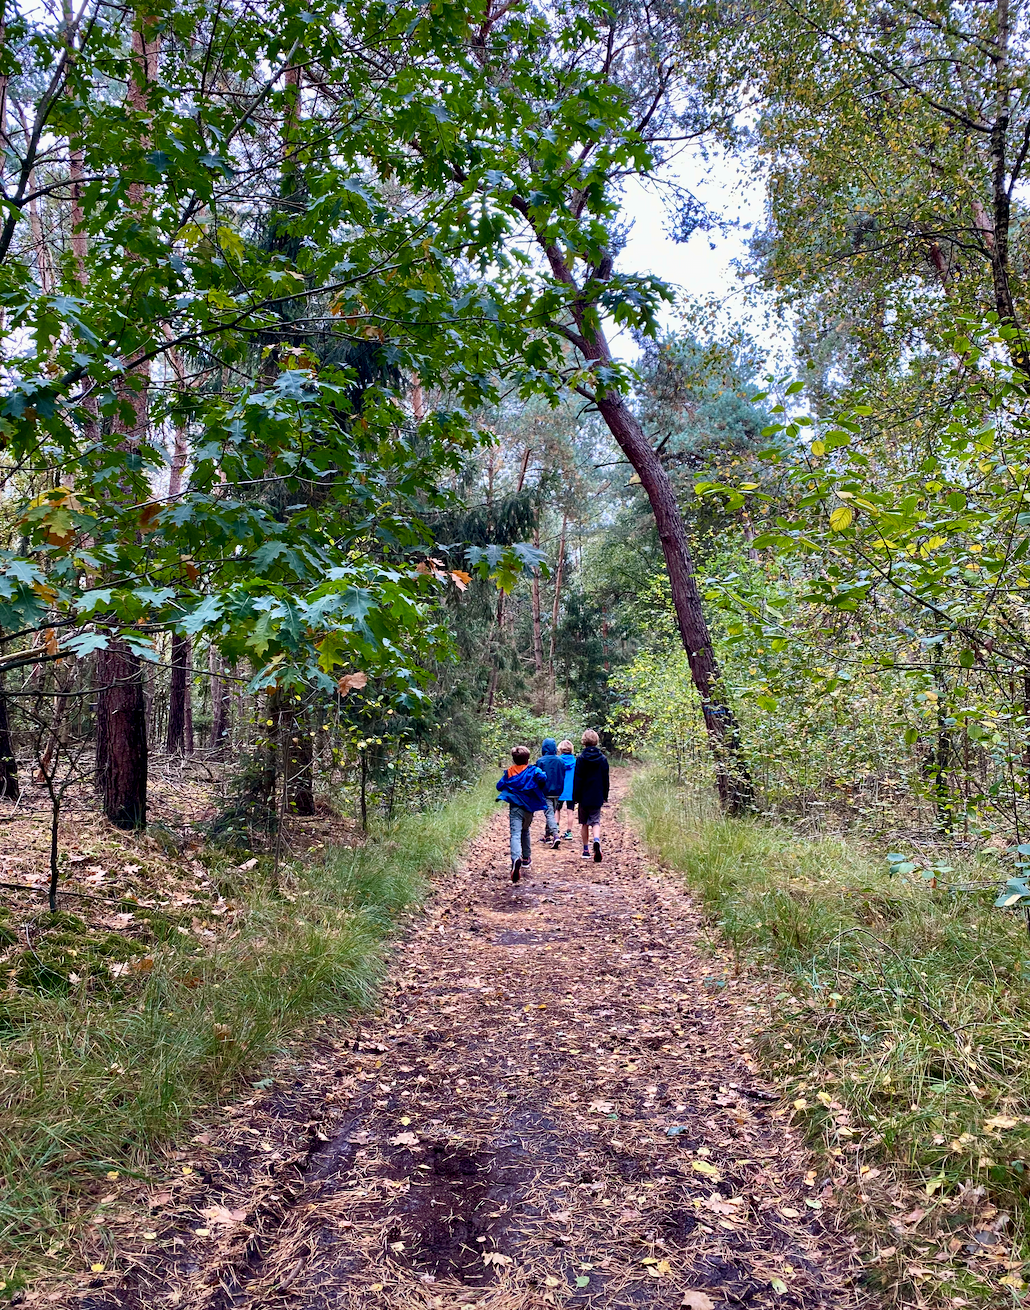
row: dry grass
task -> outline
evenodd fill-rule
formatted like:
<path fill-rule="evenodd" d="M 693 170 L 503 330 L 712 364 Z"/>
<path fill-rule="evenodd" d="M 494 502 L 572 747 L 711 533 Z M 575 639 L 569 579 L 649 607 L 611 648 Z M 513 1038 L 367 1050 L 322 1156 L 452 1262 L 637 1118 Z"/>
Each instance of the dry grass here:
<path fill-rule="evenodd" d="M 1030 1169 L 1030 1068 L 1028 1064 L 1026 939 L 1021 920 L 992 909 L 993 891 L 951 893 L 888 875 L 888 864 L 839 839 L 803 839 L 782 827 L 698 815 L 697 802 L 654 775 L 643 775 L 633 791 L 633 811 L 643 837 L 667 866 L 682 873 L 743 968 L 757 965 L 769 978 L 769 1017 L 761 1049 L 794 1100 L 797 1118 L 832 1160 L 860 1151 L 851 1189 L 854 1205 L 881 1249 L 873 1267 L 880 1285 L 903 1305 L 998 1306 L 1019 1297 L 1026 1255 Z M 984 884 L 991 872 L 980 867 L 956 870 L 952 882 Z"/>
<path fill-rule="evenodd" d="M 382 976 L 387 938 L 398 915 L 421 902 L 432 875 L 450 867 L 463 843 L 481 822 L 489 800 L 484 789 L 461 796 L 436 813 L 406 816 L 360 847 L 330 851 L 318 864 L 293 863 L 274 875 L 270 857 L 228 858 L 197 851 L 152 860 L 141 849 L 129 890 L 122 884 L 116 901 L 74 902 L 77 912 L 53 915 L 23 902 L 4 916 L 6 988 L 0 995 L 0 1117 L 5 1125 L 0 1152 L 0 1246 L 10 1292 L 28 1271 L 55 1260 L 112 1175 L 146 1171 L 155 1149 L 178 1133 L 198 1107 L 215 1101 L 257 1074 L 307 1023 L 369 1005 Z"/>

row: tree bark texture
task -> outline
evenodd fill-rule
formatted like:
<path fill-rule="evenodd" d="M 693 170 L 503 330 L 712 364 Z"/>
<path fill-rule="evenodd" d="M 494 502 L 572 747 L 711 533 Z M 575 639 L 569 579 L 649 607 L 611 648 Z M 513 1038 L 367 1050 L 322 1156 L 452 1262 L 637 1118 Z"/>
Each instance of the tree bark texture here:
<path fill-rule="evenodd" d="M 7 699 L 0 679 L 0 797 L 10 800 L 16 800 L 20 793 L 17 763 L 11 732 Z"/>
<path fill-rule="evenodd" d="M 190 688 L 192 667 L 192 647 L 188 638 L 173 634 L 171 645 L 171 662 L 166 747 L 170 754 L 188 755 L 193 753 L 194 747 Z"/>
<path fill-rule="evenodd" d="M 585 387 L 582 392 L 594 401 L 610 432 L 637 474 L 652 508 L 665 559 L 679 632 L 686 653 L 692 680 L 699 695 L 707 735 L 716 764 L 718 789 L 722 808 L 731 815 L 740 815 L 751 807 L 755 790 L 742 754 L 739 725 L 719 689 L 719 671 L 696 580 L 688 538 L 670 478 L 637 417 L 621 394 L 614 391 L 593 396 Z M 562 329 L 588 362 L 608 366 L 613 358 L 597 314 L 597 297 L 583 294 L 562 252 L 539 227 L 533 229 L 556 280 L 573 292 L 570 308 L 577 330 Z M 610 275 L 611 261 L 607 258 L 593 274 L 599 284 Z M 518 199 L 514 203 L 532 225 L 528 204 Z"/>
<path fill-rule="evenodd" d="M 122 641 L 113 641 L 106 649 L 97 652 L 97 675 L 99 686 L 97 721 L 97 775 L 107 818 L 118 828 L 139 830 L 146 826 L 147 766 L 147 748 L 144 694 L 141 662 Z"/>
<path fill-rule="evenodd" d="M 555 691 L 555 660 L 556 638 L 562 581 L 565 560 L 566 535 L 568 523 L 568 513 L 566 509 L 563 516 L 554 586 L 549 643 L 548 667 L 552 696 Z"/>
<path fill-rule="evenodd" d="M 221 662 L 216 649 L 212 644 L 209 648 L 209 666 L 212 716 L 209 746 L 213 749 L 218 749 L 227 744 L 230 724 L 231 694 L 228 681 L 220 675 Z"/>

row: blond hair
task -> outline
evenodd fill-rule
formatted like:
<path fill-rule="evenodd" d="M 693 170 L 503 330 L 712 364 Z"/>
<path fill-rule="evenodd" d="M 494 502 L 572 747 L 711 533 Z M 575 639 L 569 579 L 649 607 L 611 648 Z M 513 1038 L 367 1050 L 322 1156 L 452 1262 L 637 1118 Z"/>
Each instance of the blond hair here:
<path fill-rule="evenodd" d="M 581 743 L 585 746 L 597 746 L 599 743 L 599 737 L 596 731 L 588 729 L 583 732 L 581 739 Z"/>
<path fill-rule="evenodd" d="M 558 748 L 560 753 L 565 754 L 572 753 L 574 748 L 573 744 L 570 740 L 566 739 L 560 742 Z"/>

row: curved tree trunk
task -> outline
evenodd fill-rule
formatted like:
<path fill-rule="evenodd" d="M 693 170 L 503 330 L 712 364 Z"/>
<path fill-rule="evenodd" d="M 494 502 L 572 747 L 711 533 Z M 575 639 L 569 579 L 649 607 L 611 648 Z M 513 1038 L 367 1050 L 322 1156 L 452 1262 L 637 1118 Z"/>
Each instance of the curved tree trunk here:
<path fill-rule="evenodd" d="M 621 392 L 576 388 L 596 405 L 608 429 L 638 475 L 653 512 L 666 563 L 679 632 L 686 653 L 692 679 L 699 696 L 708 739 L 716 764 L 720 801 L 727 814 L 740 815 L 751 807 L 754 795 L 753 784 L 743 756 L 739 725 L 719 690 L 720 675 L 698 588 L 687 534 L 669 475 Z M 531 225 L 556 280 L 574 293 L 569 307 L 577 329 L 559 328 L 590 363 L 605 366 L 612 363 L 610 348 L 600 322 L 600 307 L 596 296 L 583 293 L 561 249 L 550 240 L 545 231 L 535 225 L 528 203 L 517 197 L 512 201 Z M 611 259 L 606 257 L 591 277 L 598 288 L 611 274 Z"/>

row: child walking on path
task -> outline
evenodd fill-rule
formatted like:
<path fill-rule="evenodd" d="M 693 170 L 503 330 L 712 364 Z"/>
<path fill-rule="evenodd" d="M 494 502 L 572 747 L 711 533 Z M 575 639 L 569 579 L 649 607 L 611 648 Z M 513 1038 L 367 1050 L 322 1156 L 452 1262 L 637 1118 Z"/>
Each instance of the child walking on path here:
<path fill-rule="evenodd" d="M 566 808 L 569 827 L 563 835 L 564 840 L 572 840 L 572 796 L 573 780 L 576 758 L 572 742 L 566 739 L 559 744 L 559 759 L 563 761 L 565 767 L 564 782 L 561 795 L 555 808 L 557 819 L 563 806 Z"/>
<path fill-rule="evenodd" d="M 607 759 L 599 748 L 598 734 L 592 730 L 586 730 L 580 738 L 584 749 L 576 759 L 571 800 L 577 805 L 583 845 L 582 856 L 590 859 L 592 841 L 592 853 L 594 862 L 601 863 L 602 856 L 600 840 L 601 807 L 607 801 L 609 793 L 609 767 Z"/>
<path fill-rule="evenodd" d="M 542 753 L 537 762 L 537 768 L 543 772 L 546 780 L 544 789 L 547 802 L 545 814 L 545 833 L 541 840 L 552 845 L 553 849 L 560 849 L 560 841 L 558 820 L 556 816 L 561 807 L 561 796 L 565 779 L 565 765 L 557 753 L 557 744 L 553 738 L 545 738 L 542 743 Z"/>
<path fill-rule="evenodd" d="M 514 746 L 511 752 L 513 765 L 509 766 L 496 785 L 500 800 L 509 803 L 511 878 L 513 883 L 519 882 L 522 869 L 531 866 L 531 826 L 533 815 L 537 810 L 547 810 L 548 804 L 544 791 L 546 776 L 541 768 L 529 765 L 530 751 L 526 746 Z"/>

